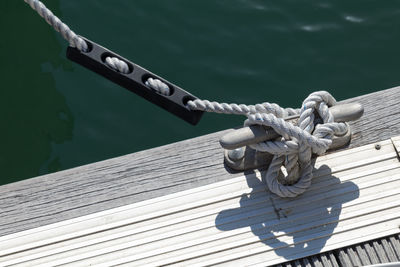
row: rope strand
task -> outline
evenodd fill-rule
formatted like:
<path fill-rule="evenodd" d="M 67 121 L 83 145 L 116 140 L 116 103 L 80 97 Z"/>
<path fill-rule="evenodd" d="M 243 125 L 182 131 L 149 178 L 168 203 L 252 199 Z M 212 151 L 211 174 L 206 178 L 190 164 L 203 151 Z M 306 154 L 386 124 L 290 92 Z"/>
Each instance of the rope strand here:
<path fill-rule="evenodd" d="M 49 10 L 41 1 L 35 0 L 23 0 L 34 10 L 42 17 L 46 20 L 46 22 L 54 28 L 58 32 L 60 32 L 64 39 L 67 40 L 72 47 L 76 47 L 80 51 L 86 52 L 89 49 L 85 41 L 74 33 L 71 29 Z"/>

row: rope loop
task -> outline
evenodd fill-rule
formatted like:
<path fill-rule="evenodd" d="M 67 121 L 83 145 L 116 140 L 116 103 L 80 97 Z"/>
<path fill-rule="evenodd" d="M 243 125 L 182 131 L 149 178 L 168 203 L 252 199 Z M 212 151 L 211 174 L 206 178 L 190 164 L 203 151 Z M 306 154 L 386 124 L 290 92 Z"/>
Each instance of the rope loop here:
<path fill-rule="evenodd" d="M 249 115 L 245 125 L 258 124 L 271 127 L 282 136 L 279 140 L 271 140 L 250 146 L 256 150 L 270 153 L 274 155 L 272 160 L 265 175 L 265 180 L 270 191 L 282 197 L 294 197 L 304 192 L 311 184 L 313 167 L 311 163 L 312 152 L 319 155 L 323 155 L 332 143 L 332 138 L 336 135 L 342 135 L 348 131 L 346 123 L 338 123 L 334 122 L 334 118 L 328 108 L 336 104 L 336 100 L 326 91 L 321 91 L 313 93 L 305 99 L 300 110 L 299 119 L 296 126 L 271 114 L 255 114 Z M 322 124 L 315 125 L 315 113 L 322 119 Z"/>

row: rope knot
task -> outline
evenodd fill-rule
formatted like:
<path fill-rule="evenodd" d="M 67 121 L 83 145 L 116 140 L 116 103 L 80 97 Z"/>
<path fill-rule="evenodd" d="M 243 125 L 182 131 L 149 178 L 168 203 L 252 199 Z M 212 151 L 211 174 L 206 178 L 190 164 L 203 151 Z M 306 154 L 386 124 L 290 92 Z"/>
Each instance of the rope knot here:
<path fill-rule="evenodd" d="M 346 123 L 338 123 L 334 122 L 334 118 L 328 108 L 336 104 L 336 100 L 326 91 L 320 91 L 310 94 L 304 101 L 301 108 L 297 125 L 294 125 L 271 113 L 261 113 L 249 114 L 248 118 L 245 122 L 245 126 L 253 124 L 258 124 L 268 126 L 274 129 L 281 137 L 277 140 L 272 140 L 252 145 L 250 146 L 256 150 L 270 153 L 274 155 L 272 160 L 266 173 L 266 181 L 270 190 L 281 197 L 294 197 L 302 193 L 311 185 L 312 173 L 313 168 L 311 162 L 312 153 L 320 155 L 325 153 L 329 148 L 332 142 L 334 135 L 342 135 L 348 131 Z M 316 118 L 322 121 L 317 124 Z"/>

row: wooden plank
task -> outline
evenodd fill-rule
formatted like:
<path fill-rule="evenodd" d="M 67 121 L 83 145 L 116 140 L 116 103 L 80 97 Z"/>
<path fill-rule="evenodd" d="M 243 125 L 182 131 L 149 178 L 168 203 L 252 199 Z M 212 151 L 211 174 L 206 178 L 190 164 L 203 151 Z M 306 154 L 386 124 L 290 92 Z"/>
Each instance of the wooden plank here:
<path fill-rule="evenodd" d="M 18 233 L 0 237 L 0 265 L 37 266 L 71 265 L 76 266 L 160 266 L 169 265 L 202 266 L 207 265 L 262 266 L 281 263 L 359 243 L 399 232 L 400 214 L 400 200 L 397 189 L 400 185 L 400 163 L 391 139 L 382 141 L 379 151 L 371 144 L 319 157 L 315 163 L 315 178 L 312 185 L 306 193 L 294 199 L 283 199 L 266 191 L 258 172 L 172 194 Z M 397 259 L 388 242 L 375 242 L 371 243 L 383 263 Z M 352 247 L 341 254 L 343 261 L 350 260 L 348 264 L 361 265 L 361 260 Z M 311 259 L 315 264 L 318 258 Z"/>
<path fill-rule="evenodd" d="M 105 210 L 177 192 L 188 189 L 233 178 L 242 174 L 231 173 L 223 166 L 223 151 L 219 145 L 218 140 L 227 131 L 223 131 L 208 135 L 124 156 L 52 174 L 42 176 L 6 185 L 0 187 L 0 236 Z M 349 147 L 355 147 L 365 144 L 381 141 L 400 134 L 400 106 L 397 101 L 400 97 L 400 87 L 390 89 L 351 99 L 343 102 L 359 101 L 365 106 L 365 114 L 362 120 L 350 124 L 354 133 L 354 137 Z"/>
<path fill-rule="evenodd" d="M 400 136 L 396 136 L 398 137 L 392 137 L 391 140 L 393 144 L 399 158 L 400 158 Z"/>

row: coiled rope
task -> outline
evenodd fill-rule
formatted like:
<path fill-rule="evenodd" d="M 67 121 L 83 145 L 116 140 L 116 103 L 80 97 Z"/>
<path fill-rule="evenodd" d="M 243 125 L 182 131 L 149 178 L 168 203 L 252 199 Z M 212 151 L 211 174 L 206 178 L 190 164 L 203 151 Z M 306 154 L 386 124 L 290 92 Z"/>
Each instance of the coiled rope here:
<path fill-rule="evenodd" d="M 252 105 L 220 103 L 197 99 L 186 102 L 189 109 L 209 112 L 240 115 L 248 116 L 244 124 L 246 126 L 257 124 L 271 127 L 282 137 L 278 140 L 272 140 L 251 145 L 253 149 L 274 154 L 273 159 L 264 175 L 270 191 L 282 197 L 294 197 L 304 192 L 311 184 L 313 167 L 311 163 L 311 153 L 322 154 L 331 146 L 333 135 L 344 135 L 348 130 L 346 123 L 336 123 L 328 107 L 336 104 L 335 100 L 327 91 L 319 91 L 311 94 L 304 101 L 301 109 L 283 108 L 276 104 L 267 102 L 260 104 Z M 70 46 L 75 47 L 82 52 L 87 52 L 89 48 L 86 42 L 57 17 L 39 0 L 23 0 L 29 5 L 69 42 Z M 170 89 L 168 85 L 158 79 L 148 78 L 145 85 L 163 95 L 170 95 Z M 122 73 L 129 73 L 129 67 L 127 63 L 115 57 L 106 57 L 105 62 L 110 68 Z M 296 126 L 284 120 L 284 118 L 296 114 L 300 116 Z M 315 111 L 322 119 L 323 123 L 315 125 Z M 287 175 L 283 175 L 282 168 L 286 169 Z"/>

